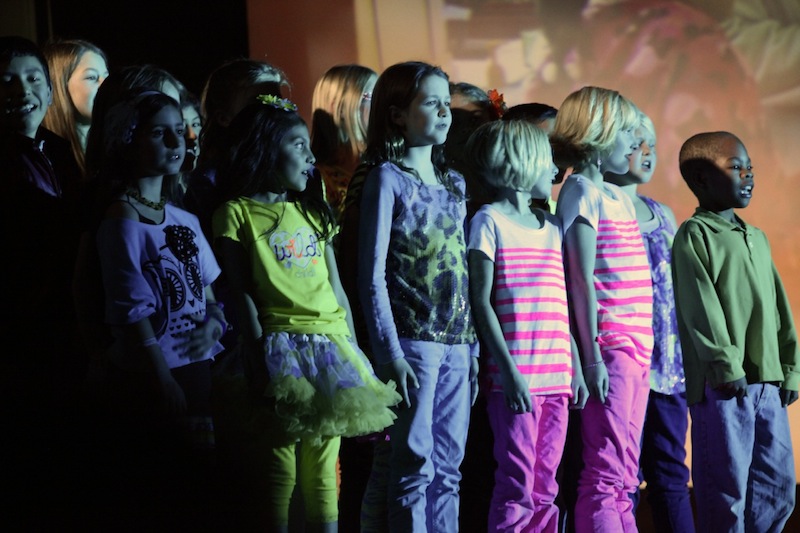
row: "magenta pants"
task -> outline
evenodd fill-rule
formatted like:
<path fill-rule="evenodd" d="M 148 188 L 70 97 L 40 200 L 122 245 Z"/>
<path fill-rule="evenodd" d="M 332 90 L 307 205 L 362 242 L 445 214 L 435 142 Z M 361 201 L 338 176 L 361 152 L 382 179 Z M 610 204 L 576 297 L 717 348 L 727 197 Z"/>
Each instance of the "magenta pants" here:
<path fill-rule="evenodd" d="M 546 395 L 532 396 L 532 412 L 516 414 L 509 409 L 501 392 L 492 392 L 487 395 L 487 408 L 490 423 L 494 436 L 494 455 L 498 465 L 495 475 L 495 485 L 489 510 L 488 530 L 502 532 L 556 532 L 558 528 L 558 509 L 554 501 L 558 493 L 556 474 L 565 445 L 568 415 L 568 397 L 564 395 Z"/>
<path fill-rule="evenodd" d="M 600 403 L 595 397 L 590 398 L 581 414 L 581 426 L 584 468 L 579 477 L 577 500 L 575 508 L 575 528 L 577 533 L 596 532 L 638 532 L 629 493 L 634 493 L 639 483 L 638 477 L 640 442 L 649 394 L 649 366 L 642 366 L 625 350 L 606 350 L 602 353 L 609 376 L 609 392 L 605 403 Z"/>

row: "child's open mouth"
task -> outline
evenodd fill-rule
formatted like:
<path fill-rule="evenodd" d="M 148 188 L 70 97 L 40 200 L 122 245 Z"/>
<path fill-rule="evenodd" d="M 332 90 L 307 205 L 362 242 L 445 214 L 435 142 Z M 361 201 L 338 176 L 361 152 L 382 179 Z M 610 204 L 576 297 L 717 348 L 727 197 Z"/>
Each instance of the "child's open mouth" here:
<path fill-rule="evenodd" d="M 18 115 L 22 115 L 31 113 L 37 106 L 34 104 L 24 104 L 24 105 L 13 107 L 14 106 L 6 107 L 5 114 L 8 115 L 16 114 Z"/>

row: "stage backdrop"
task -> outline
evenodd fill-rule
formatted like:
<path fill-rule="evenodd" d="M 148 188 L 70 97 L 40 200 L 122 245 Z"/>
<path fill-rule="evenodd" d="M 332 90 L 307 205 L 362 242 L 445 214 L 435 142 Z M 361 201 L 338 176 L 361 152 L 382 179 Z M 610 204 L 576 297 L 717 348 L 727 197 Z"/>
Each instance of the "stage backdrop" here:
<path fill-rule="evenodd" d="M 758 0 L 675 1 L 615 0 L 514 0 L 329 0 L 324 3 L 304 0 L 288 3 L 263 0 L 247 0 L 250 55 L 282 66 L 293 82 L 291 93 L 307 119 L 314 82 L 329 66 L 357 61 L 378 71 L 399 61 L 422 60 L 441 65 L 453 79 L 502 92 L 508 105 L 538 101 L 558 107 L 569 92 L 586 84 L 614 88 L 630 98 L 653 119 L 657 130 L 659 163 L 653 181 L 641 191 L 669 205 L 680 222 L 693 213 L 697 203 L 678 174 L 677 155 L 681 142 L 699 131 L 728 130 L 738 134 L 749 150 L 756 175 L 753 201 L 740 215 L 766 232 L 795 313 L 800 309 L 800 250 L 796 214 L 800 192 L 800 4 L 795 0 L 778 0 L 763 4 Z M 800 407 L 790 407 L 795 450 L 800 450 Z"/>

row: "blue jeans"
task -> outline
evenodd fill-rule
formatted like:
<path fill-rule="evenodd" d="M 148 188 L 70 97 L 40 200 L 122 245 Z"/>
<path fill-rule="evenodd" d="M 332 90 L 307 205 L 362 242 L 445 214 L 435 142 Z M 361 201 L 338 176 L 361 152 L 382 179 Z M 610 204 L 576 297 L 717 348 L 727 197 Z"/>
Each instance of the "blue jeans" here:
<path fill-rule="evenodd" d="M 786 409 L 781 406 L 778 386 L 760 383 L 747 386 L 747 396 L 741 399 L 728 398 L 721 393 L 706 386 L 704 400 L 691 406 L 693 459 L 692 470 L 697 511 L 697 530 L 705 532 L 780 532 L 791 514 L 795 504 L 795 475 L 791 439 Z"/>
<path fill-rule="evenodd" d="M 660 533 L 691 533 L 695 531 L 688 487 L 690 472 L 685 463 L 686 455 L 685 443 L 688 426 L 688 411 L 685 394 L 663 394 L 650 390 L 649 399 L 644 427 L 640 465 L 644 479 L 647 483 L 648 498 L 656 531 Z"/>
<path fill-rule="evenodd" d="M 401 339 L 400 343 L 406 359 L 416 374 L 420 385 L 418 389 L 409 388 L 410 408 L 398 407 L 396 423 L 389 428 L 391 451 L 388 495 L 390 530 L 394 532 L 452 532 L 458 525 L 460 466 L 463 459 L 469 421 L 470 401 L 469 368 L 470 345 L 450 345 L 432 342 Z"/>

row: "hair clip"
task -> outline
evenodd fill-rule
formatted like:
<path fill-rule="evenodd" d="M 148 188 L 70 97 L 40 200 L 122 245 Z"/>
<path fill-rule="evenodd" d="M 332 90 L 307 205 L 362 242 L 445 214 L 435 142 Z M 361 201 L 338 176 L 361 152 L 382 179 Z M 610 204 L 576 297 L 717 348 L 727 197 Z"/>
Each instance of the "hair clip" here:
<path fill-rule="evenodd" d="M 504 115 L 508 108 L 504 100 L 504 95 L 500 93 L 495 89 L 491 89 L 487 92 L 492 108 L 492 110 L 496 118 L 499 119 Z"/>
<path fill-rule="evenodd" d="M 287 99 L 284 99 L 273 95 L 263 94 L 256 97 L 262 103 L 273 107 L 279 109 L 289 112 L 296 112 L 298 108 L 296 104 Z"/>
<path fill-rule="evenodd" d="M 364 92 L 362 95 L 362 100 L 365 101 L 371 101 L 373 96 L 372 93 L 373 92 Z"/>

